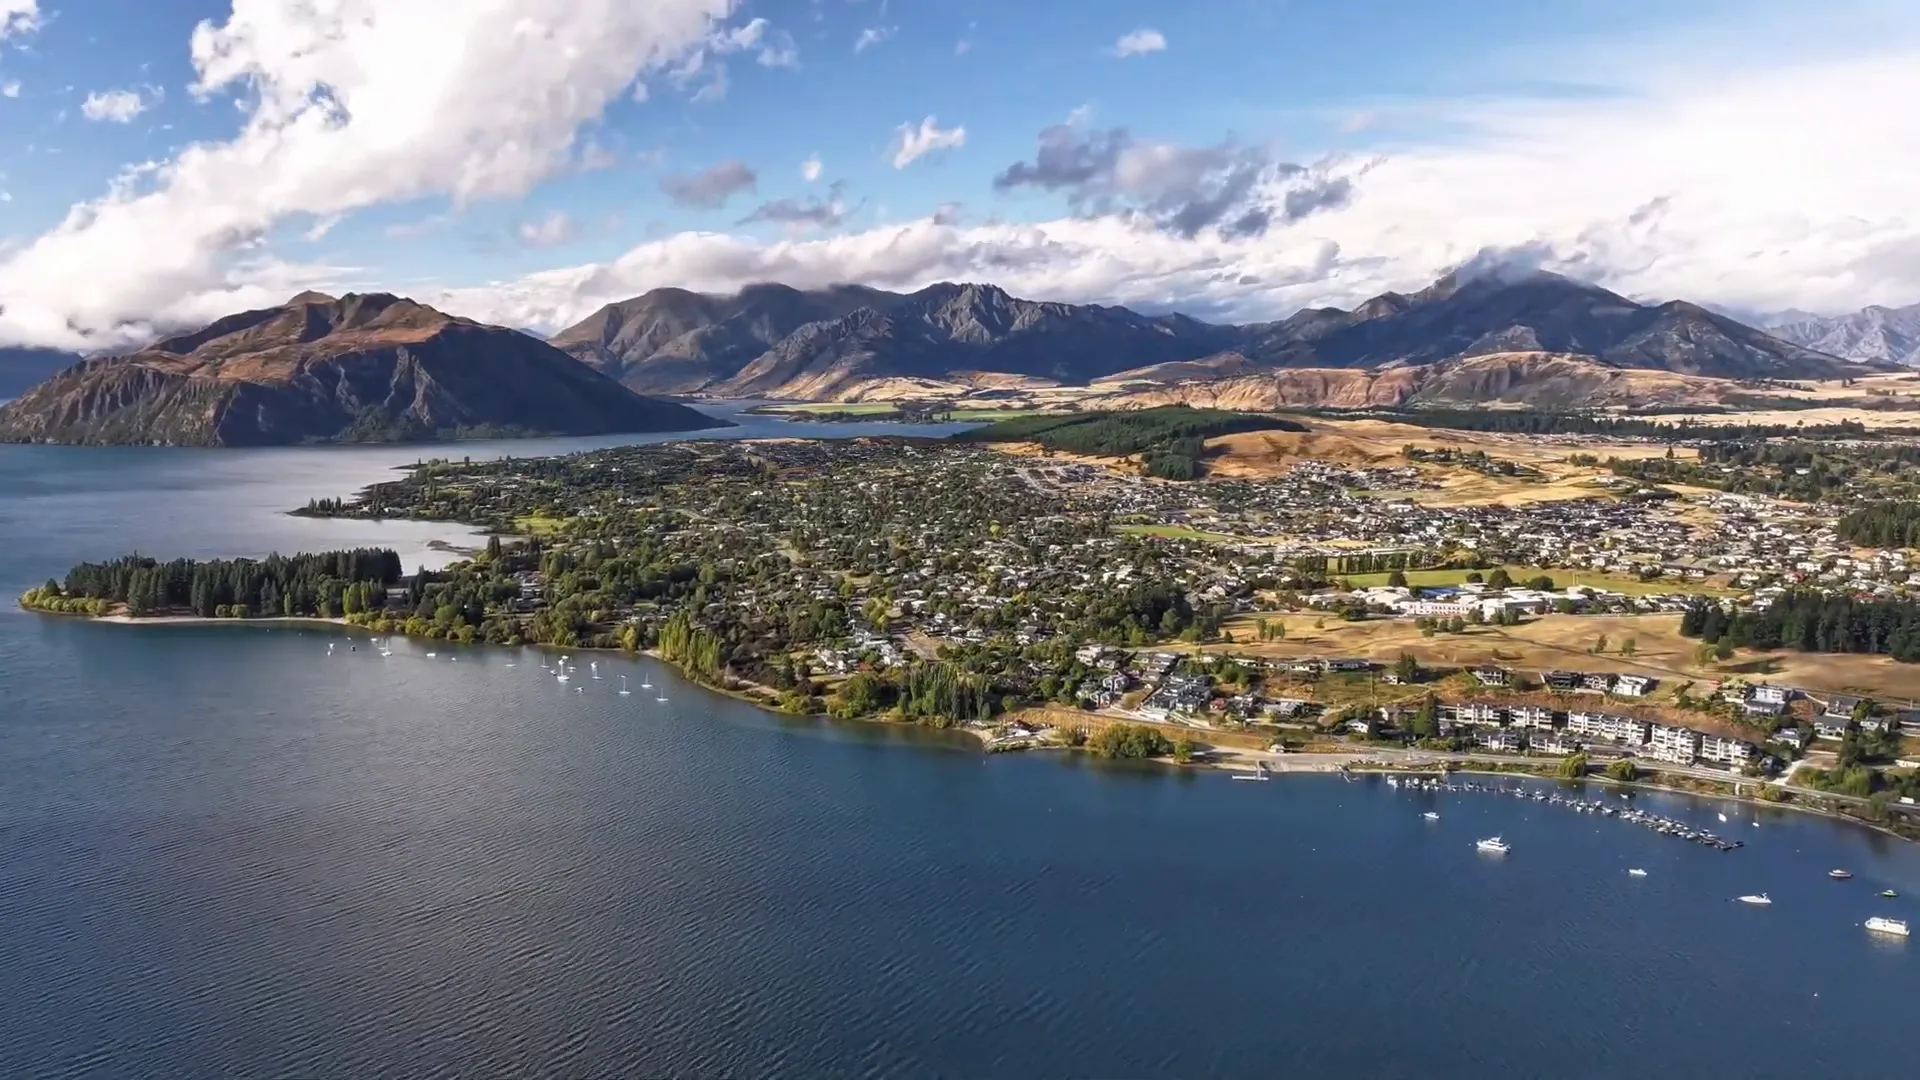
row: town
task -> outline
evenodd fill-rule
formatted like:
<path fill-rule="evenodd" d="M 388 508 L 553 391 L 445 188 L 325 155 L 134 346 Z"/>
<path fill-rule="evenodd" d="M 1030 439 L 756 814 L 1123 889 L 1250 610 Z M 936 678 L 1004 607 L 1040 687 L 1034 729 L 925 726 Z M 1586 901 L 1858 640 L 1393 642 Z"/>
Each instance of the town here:
<path fill-rule="evenodd" d="M 1920 579 L 1901 548 L 1868 549 L 1839 535 L 1840 507 L 1709 488 L 1659 489 L 1606 472 L 1567 498 L 1448 499 L 1462 470 L 1483 482 L 1541 484 L 1549 471 L 1476 451 L 1405 453 L 1389 460 L 1292 459 L 1260 475 L 1233 475 L 1228 461 L 1185 483 L 1147 479 L 1121 462 L 969 440 L 859 438 L 696 442 L 620 447 L 548 459 L 426 463 L 351 500 L 314 500 L 300 514 L 471 522 L 496 535 L 472 560 L 334 600 L 320 587 L 313 611 L 392 632 L 469 641 L 656 650 L 698 679 L 791 712 L 884 717 L 977 730 L 993 750 L 1080 743 L 1115 724 L 1152 727 L 1144 752 L 1242 747 L 1270 753 L 1400 747 L 1471 760 L 1577 761 L 1623 779 L 1651 769 L 1704 782 L 1722 779 L 1884 820 L 1912 813 L 1920 732 L 1920 670 L 1853 644 L 1820 659 L 1735 638 L 1740 616 L 1818 595 L 1903 605 Z M 130 600 L 79 572 L 29 606 Z M 1564 459 L 1589 459 L 1620 440 L 1554 435 L 1532 441 Z M 259 611 L 259 598 L 221 597 L 217 583 L 193 603 L 209 616 Z M 272 601 L 296 614 L 291 591 Z"/>

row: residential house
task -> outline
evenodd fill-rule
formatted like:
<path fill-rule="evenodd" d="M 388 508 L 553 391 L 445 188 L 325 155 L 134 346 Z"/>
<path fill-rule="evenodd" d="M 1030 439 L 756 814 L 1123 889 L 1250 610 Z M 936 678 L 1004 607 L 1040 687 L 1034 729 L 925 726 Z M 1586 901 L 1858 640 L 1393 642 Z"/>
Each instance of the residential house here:
<path fill-rule="evenodd" d="M 1560 692 L 1570 692 L 1579 686 L 1581 677 L 1579 673 L 1568 671 L 1555 670 L 1543 673 L 1543 681 L 1548 689 Z"/>
<path fill-rule="evenodd" d="M 1823 713 L 1823 717 L 1834 718 L 1851 719 L 1854 711 L 1861 703 L 1863 699 L 1857 696 L 1841 694 L 1834 694 L 1829 697 L 1827 704 Z"/>
<path fill-rule="evenodd" d="M 1615 695 L 1631 697 L 1644 697 L 1654 685 L 1654 680 L 1646 676 L 1634 675 L 1621 675 L 1614 678 L 1611 691 Z"/>
<path fill-rule="evenodd" d="M 1505 687 L 1510 685 L 1512 680 L 1512 673 L 1507 669 L 1491 665 L 1483 665 L 1472 669 L 1472 675 L 1485 686 L 1494 687 Z"/>

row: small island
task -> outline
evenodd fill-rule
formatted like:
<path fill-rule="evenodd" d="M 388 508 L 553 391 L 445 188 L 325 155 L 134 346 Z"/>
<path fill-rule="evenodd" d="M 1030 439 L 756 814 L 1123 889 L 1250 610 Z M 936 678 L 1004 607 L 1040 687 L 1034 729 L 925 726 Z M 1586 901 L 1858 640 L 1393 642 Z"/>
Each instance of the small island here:
<path fill-rule="evenodd" d="M 1606 484 L 1534 504 L 1514 496 L 1593 478 L 1666 461 L 1667 446 L 1604 435 L 1485 437 L 1440 454 L 1406 426 L 1242 416 L 1222 435 L 1200 410 L 1022 419 L 960 437 L 696 442 L 621 447 L 555 458 L 424 463 L 349 500 L 316 499 L 296 513 L 468 522 L 492 533 L 483 550 L 444 569 L 407 574 L 390 550 L 199 562 L 134 557 L 80 566 L 22 598 L 34 610 L 135 621 L 312 618 L 427 639 L 653 653 L 704 684 L 791 714 L 891 721 L 972 732 L 994 750 L 1053 748 L 1280 771 L 1370 767 L 1467 769 L 1673 786 L 1819 809 L 1910 832 L 1920 785 L 1911 740 L 1920 716 L 1894 693 L 1853 693 L 1830 681 L 1839 670 L 1901 686 L 1920 635 L 1920 604 L 1900 596 L 1862 604 L 1815 588 L 1741 584 L 1740 571 L 1656 573 L 1671 553 L 1727 534 L 1696 519 L 1710 498 L 1640 501 Z M 1753 533 L 1755 567 L 1770 565 L 1777 530 L 1832 528 L 1833 522 L 1780 503 Z M 1859 537 L 1906 536 L 1911 515 L 1875 503 L 1843 526 Z M 1637 574 L 1592 567 L 1589 549 L 1615 557 L 1639 543 L 1664 549 Z"/>

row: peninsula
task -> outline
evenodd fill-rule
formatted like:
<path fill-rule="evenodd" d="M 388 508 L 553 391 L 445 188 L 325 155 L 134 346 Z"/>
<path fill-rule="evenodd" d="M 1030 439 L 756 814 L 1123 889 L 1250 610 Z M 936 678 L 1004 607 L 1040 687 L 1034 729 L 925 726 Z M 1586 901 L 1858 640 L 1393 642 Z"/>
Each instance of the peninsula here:
<path fill-rule="evenodd" d="M 236 314 L 193 332 L 167 337 L 129 355 L 89 359 L 64 368 L 0 409 L 0 441 L 110 445 L 242 446 L 688 431 L 731 425 L 677 403 L 643 397 L 529 335 L 443 314 L 422 304 L 385 294 L 332 296 L 305 292 L 279 307 Z"/>
<path fill-rule="evenodd" d="M 1396 421 L 1226 415 L 1177 408 L 1125 414 L 1018 418 L 956 438 L 683 442 L 514 461 L 426 463 L 349 501 L 315 499 L 297 514 L 470 522 L 494 533 L 483 552 L 443 570 L 405 574 L 392 552 L 366 551 L 202 563 L 134 558 L 80 566 L 22 599 L 31 609 L 96 616 L 321 617 L 428 639 L 656 652 L 695 679 L 781 710 L 974 729 L 995 749 L 1086 744 L 1123 757 L 1324 751 L 1353 762 L 1413 753 L 1423 762 L 1696 785 L 1841 812 L 1893 828 L 1912 827 L 1920 727 L 1920 610 L 1903 550 L 1859 548 L 1913 536 L 1902 471 L 1869 467 L 1912 451 L 1896 438 L 1812 443 L 1778 431 L 1536 414 L 1425 414 Z M 1842 498 L 1874 509 L 1836 515 Z"/>

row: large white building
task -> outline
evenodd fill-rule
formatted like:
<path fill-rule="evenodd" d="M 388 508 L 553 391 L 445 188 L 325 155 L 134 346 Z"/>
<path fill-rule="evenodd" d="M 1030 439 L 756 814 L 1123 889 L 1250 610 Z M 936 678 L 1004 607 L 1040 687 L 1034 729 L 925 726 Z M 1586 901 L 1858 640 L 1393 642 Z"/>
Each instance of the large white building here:
<path fill-rule="evenodd" d="M 1679 764 L 1692 764 L 1700 757 L 1702 737 L 1700 733 L 1687 728 L 1656 724 L 1651 726 L 1650 736 L 1647 745 L 1647 756 L 1655 760 Z"/>

